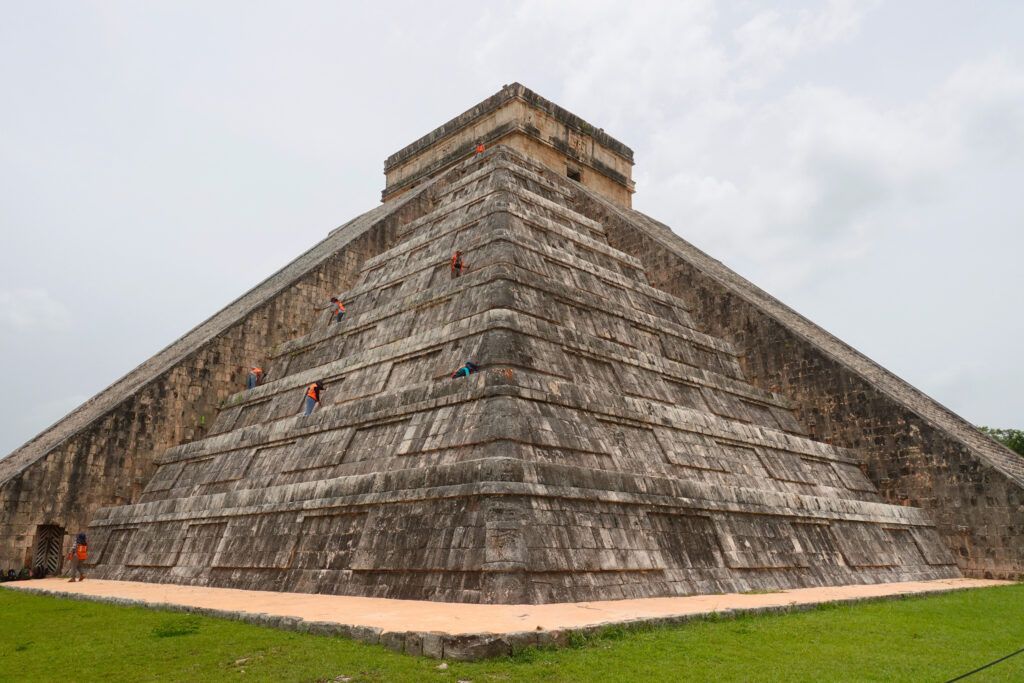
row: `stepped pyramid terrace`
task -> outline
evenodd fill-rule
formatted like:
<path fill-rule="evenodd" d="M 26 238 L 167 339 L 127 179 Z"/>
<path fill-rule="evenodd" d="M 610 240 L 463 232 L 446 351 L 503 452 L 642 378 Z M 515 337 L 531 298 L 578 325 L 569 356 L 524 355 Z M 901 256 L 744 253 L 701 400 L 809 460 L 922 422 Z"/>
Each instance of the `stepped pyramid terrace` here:
<path fill-rule="evenodd" d="M 623 143 L 520 85 L 513 84 L 387 159 L 383 204 L 349 223 L 0 463 L 4 534 L 0 558 L 46 565 L 78 529 L 89 525 L 91 577 L 282 591 L 477 603 L 541 603 L 735 592 L 978 576 L 1016 579 L 1024 568 L 1024 460 L 683 240 L 665 226 L 631 209 L 633 152 Z M 309 416 L 300 415 L 306 388 L 319 379 L 326 385 L 320 406 Z M 252 364 L 267 371 L 259 387 L 240 391 Z M 334 295 L 345 304 L 346 317 L 334 323 L 326 302 Z M 461 249 L 467 269 L 454 278 L 449 263 Z M 466 378 L 450 376 L 466 360 L 480 367 Z M 45 486 L 62 493 L 42 500 Z"/>

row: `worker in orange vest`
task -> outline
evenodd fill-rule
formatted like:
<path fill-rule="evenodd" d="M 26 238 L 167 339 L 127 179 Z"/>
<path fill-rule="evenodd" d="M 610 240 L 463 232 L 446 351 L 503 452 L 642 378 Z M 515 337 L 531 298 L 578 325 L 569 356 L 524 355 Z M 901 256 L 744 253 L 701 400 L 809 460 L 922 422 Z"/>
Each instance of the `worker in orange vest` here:
<path fill-rule="evenodd" d="M 259 383 L 262 378 L 263 372 L 259 367 L 254 367 L 250 369 L 247 376 L 246 389 L 249 390 L 255 388 Z"/>
<path fill-rule="evenodd" d="M 485 148 L 483 143 L 481 142 L 483 141 L 478 141 L 478 143 L 476 149 L 476 154 L 479 154 L 483 152 Z"/>
<path fill-rule="evenodd" d="M 316 405 L 320 404 L 321 393 L 324 389 L 324 385 L 322 380 L 318 380 L 309 386 L 305 395 L 305 411 L 303 415 L 307 416 L 311 414 Z"/>
<path fill-rule="evenodd" d="M 70 577 L 70 582 L 76 582 L 76 573 L 79 577 L 77 580 L 81 581 L 86 578 L 82 568 L 87 558 L 87 541 L 85 533 L 78 533 L 71 551 L 67 557 L 71 562 L 69 571 Z"/>
<path fill-rule="evenodd" d="M 341 302 L 335 297 L 331 297 L 330 302 L 335 305 L 331 318 L 331 322 L 341 322 L 342 319 L 345 313 L 345 309 Z"/>
<path fill-rule="evenodd" d="M 462 251 L 458 249 L 452 257 L 451 266 L 451 280 L 459 277 L 465 267 L 462 258 Z"/>

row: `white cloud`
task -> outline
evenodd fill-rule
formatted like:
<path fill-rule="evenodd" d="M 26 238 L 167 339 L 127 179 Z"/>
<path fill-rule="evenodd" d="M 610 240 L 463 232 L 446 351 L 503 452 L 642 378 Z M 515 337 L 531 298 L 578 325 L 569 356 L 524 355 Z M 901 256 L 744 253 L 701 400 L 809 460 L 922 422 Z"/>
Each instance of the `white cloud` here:
<path fill-rule="evenodd" d="M 643 11 L 634 11 L 619 2 L 550 2 L 532 0 L 520 4 L 515 14 L 504 17 L 484 16 L 477 26 L 477 33 L 487 37 L 478 50 L 476 62 L 483 78 L 494 72 L 523 80 L 526 86 L 540 88 L 525 77 L 523 72 L 540 71 L 562 91 L 539 93 L 610 130 L 623 130 L 638 121 L 657 121 L 665 110 L 664 104 L 678 102 L 699 93 L 714 93 L 728 70 L 727 55 L 712 37 L 717 14 L 716 4 L 709 0 L 646 4 Z"/>
<path fill-rule="evenodd" d="M 55 332 L 68 329 L 70 325 L 68 308 L 60 301 L 52 297 L 44 288 L 20 288 L 17 289 L 0 290 L 0 329 L 16 333 Z"/>
<path fill-rule="evenodd" d="M 649 149 L 644 178 L 652 183 L 641 187 L 637 199 L 663 220 L 714 253 L 728 254 L 732 264 L 774 263 L 773 275 L 762 284 L 779 293 L 803 285 L 818 272 L 827 272 L 835 263 L 864 256 L 882 231 L 915 229 L 908 218 L 916 210 L 937 203 L 960 186 L 965 170 L 1019 160 L 1024 144 L 1024 67 L 1003 57 L 963 65 L 923 99 L 894 109 L 836 88 L 808 85 L 739 105 L 725 117 L 719 104 L 711 104 L 712 115 L 701 111 L 703 103 L 664 122 Z"/>
<path fill-rule="evenodd" d="M 949 77 L 938 94 L 937 103 L 946 108 L 958 129 L 961 144 L 972 153 L 982 155 L 989 162 L 1017 158 L 1024 152 L 1024 69 L 1004 55 L 995 55 L 985 60 L 964 64 Z"/>
<path fill-rule="evenodd" d="M 859 3 L 848 0 L 831 0 L 827 6 L 816 11 L 802 9 L 795 13 L 795 19 L 789 19 L 782 13 L 774 9 L 761 12 L 735 30 L 732 36 L 741 49 L 733 67 L 742 72 L 748 72 L 742 76 L 742 82 L 755 85 L 766 76 L 778 71 L 789 60 L 802 53 L 809 52 L 834 42 L 848 40 L 857 34 L 866 11 L 877 3 Z"/>

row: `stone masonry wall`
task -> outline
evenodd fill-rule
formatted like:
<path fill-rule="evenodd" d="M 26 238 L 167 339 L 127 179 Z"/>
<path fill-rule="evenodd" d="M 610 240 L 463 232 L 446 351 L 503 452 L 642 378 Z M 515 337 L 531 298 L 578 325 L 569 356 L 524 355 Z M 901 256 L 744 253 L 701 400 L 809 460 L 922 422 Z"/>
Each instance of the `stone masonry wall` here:
<path fill-rule="evenodd" d="M 381 197 L 385 202 L 420 184 L 426 179 L 473 155 L 479 142 L 490 148 L 500 144 L 516 150 L 532 160 L 564 174 L 570 167 L 582 172 L 578 180 L 584 185 L 625 206 L 630 206 L 634 186 L 631 176 L 633 151 L 605 133 L 519 84 L 515 83 L 504 87 L 501 91 L 389 157 L 385 162 L 386 187 Z"/>
<path fill-rule="evenodd" d="M 645 215 L 615 206 L 581 188 L 577 209 L 606 225 L 611 244 L 643 261 L 651 285 L 684 298 L 692 307 L 692 314 L 708 333 L 726 339 L 736 347 L 747 377 L 762 387 L 790 397 L 807 432 L 819 439 L 858 451 L 866 456 L 866 473 L 887 502 L 923 508 L 929 513 L 963 573 L 975 577 L 1020 579 L 1024 564 L 1024 460 L 974 429 L 971 425 L 777 301 Z"/>
<path fill-rule="evenodd" d="M 65 547 L 77 531 L 84 531 L 97 508 L 136 501 L 155 469 L 154 460 L 172 446 L 204 437 L 223 400 L 243 387 L 248 368 L 257 363 L 267 370 L 266 357 L 272 346 L 309 331 L 329 297 L 351 286 L 363 262 L 388 247 L 398 228 L 429 208 L 431 189 L 427 188 L 359 217 L 280 271 L 15 452 L 0 462 L 0 570 L 31 566 L 38 525 L 55 525 L 65 529 Z"/>
<path fill-rule="evenodd" d="M 204 439 L 167 450 L 141 498 L 133 505 L 101 509 L 91 521 L 92 577 L 417 599 L 510 603 L 591 600 L 953 577 L 960 573 L 925 514 L 912 507 L 884 504 L 858 467 L 860 455 L 807 437 L 784 397 L 748 384 L 733 346 L 698 330 L 685 301 L 649 286 L 640 261 L 608 246 L 605 225 L 574 212 L 572 181 L 546 182 L 515 149 L 495 148 L 461 163 L 466 175 L 437 195 L 432 211 L 402 227 L 392 248 L 364 262 L 357 283 L 343 295 L 349 311 L 341 323 L 319 322 L 312 332 L 275 347 L 269 383 L 233 395 Z M 307 416 L 298 413 L 305 387 L 319 377 L 327 385 L 321 407 Z M 469 270 L 456 279 L 448 273 L 448 256 L 463 248 Z M 448 373 L 466 358 L 477 361 L 481 372 L 454 380 Z"/>

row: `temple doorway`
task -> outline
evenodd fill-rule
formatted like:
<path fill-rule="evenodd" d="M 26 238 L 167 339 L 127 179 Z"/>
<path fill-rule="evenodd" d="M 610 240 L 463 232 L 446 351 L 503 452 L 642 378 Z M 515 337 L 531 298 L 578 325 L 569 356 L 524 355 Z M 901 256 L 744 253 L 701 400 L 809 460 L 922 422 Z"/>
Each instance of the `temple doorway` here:
<path fill-rule="evenodd" d="M 62 565 L 65 530 L 61 527 L 54 525 L 41 525 L 37 527 L 35 548 L 32 565 L 38 575 L 40 569 L 46 576 L 59 575 Z"/>

